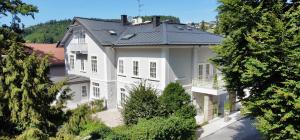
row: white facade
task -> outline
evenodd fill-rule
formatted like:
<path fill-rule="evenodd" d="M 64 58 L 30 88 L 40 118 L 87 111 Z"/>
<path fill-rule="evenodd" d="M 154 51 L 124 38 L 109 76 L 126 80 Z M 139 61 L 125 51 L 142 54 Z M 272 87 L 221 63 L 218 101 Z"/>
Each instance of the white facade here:
<path fill-rule="evenodd" d="M 137 84 L 142 81 L 155 88 L 160 92 L 165 88 L 168 83 L 173 82 L 179 82 L 186 88 L 187 92 L 191 94 L 199 114 L 209 113 L 212 109 L 208 106 L 212 103 L 208 100 L 220 100 L 219 94 L 227 93 L 223 90 L 217 89 L 211 86 L 213 83 L 212 78 L 215 73 L 218 73 L 210 63 L 209 58 L 214 56 L 214 55 L 208 46 L 191 45 L 189 46 L 172 46 L 168 45 L 154 46 L 148 46 L 104 47 L 96 43 L 89 34 L 84 32 L 80 39 L 70 36 L 68 41 L 65 45 L 65 60 L 67 73 L 70 74 L 86 77 L 90 79 L 90 83 L 81 83 L 75 84 L 70 87 L 74 95 L 73 100 L 73 104 L 79 103 L 78 104 L 97 99 L 104 99 L 108 109 L 113 108 L 121 108 L 122 102 L 126 96 L 128 97 L 128 90 L 135 84 Z M 83 97 L 81 88 L 84 84 L 88 87 L 88 92 L 87 96 Z M 199 80 L 199 65 L 203 65 L 202 78 Z M 218 74 L 218 78 L 220 81 L 220 74 Z M 205 66 L 209 66 L 208 71 Z M 209 98 L 211 97 L 216 98 L 216 99 Z M 216 101 L 219 103 L 222 101 Z"/>

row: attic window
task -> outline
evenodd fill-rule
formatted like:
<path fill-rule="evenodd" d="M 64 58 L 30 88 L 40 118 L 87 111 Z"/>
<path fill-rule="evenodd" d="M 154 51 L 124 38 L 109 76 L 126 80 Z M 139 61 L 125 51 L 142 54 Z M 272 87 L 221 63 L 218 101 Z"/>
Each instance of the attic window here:
<path fill-rule="evenodd" d="M 136 35 L 137 34 L 128 34 L 124 36 L 120 39 L 124 40 L 128 40 Z"/>
<path fill-rule="evenodd" d="M 117 35 L 117 33 L 113 30 L 111 30 L 107 31 L 111 34 L 109 35 Z"/>

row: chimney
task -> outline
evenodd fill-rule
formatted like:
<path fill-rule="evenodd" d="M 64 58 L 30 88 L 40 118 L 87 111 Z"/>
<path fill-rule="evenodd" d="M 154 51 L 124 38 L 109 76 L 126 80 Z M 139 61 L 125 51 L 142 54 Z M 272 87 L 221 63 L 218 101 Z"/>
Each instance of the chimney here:
<path fill-rule="evenodd" d="M 127 25 L 128 23 L 127 15 L 121 15 L 121 21 L 123 25 Z"/>
<path fill-rule="evenodd" d="M 160 25 L 160 16 L 153 16 L 152 19 L 153 26 L 156 27 Z"/>

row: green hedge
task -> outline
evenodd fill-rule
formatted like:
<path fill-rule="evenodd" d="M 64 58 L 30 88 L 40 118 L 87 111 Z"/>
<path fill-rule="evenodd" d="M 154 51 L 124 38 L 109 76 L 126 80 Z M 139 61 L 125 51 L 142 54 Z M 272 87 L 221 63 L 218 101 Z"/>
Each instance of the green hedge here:
<path fill-rule="evenodd" d="M 194 139 L 194 137 L 196 125 L 195 119 L 185 119 L 180 117 L 172 116 L 168 118 L 166 118 L 156 117 L 148 120 L 144 119 L 139 120 L 138 124 L 134 125 L 130 127 L 123 127 L 116 129 L 115 130 L 115 134 L 116 133 L 120 136 L 125 136 L 124 139 L 141 140 L 147 140 L 151 139 L 156 140 L 166 140 L 164 139 L 173 140 L 187 140 Z"/>

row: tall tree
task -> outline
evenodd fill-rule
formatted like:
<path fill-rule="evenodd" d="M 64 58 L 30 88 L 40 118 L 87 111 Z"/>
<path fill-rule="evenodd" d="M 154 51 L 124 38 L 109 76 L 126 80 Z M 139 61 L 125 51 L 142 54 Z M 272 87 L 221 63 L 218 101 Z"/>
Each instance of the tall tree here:
<path fill-rule="evenodd" d="M 269 139 L 300 139 L 300 109 L 299 111 L 300 97 L 299 89 L 300 81 L 300 41 L 299 14 L 300 8 L 297 1 L 277 0 L 272 1 L 268 0 L 263 1 L 249 0 L 245 1 L 235 0 L 219 0 L 220 4 L 218 8 L 219 12 L 219 22 L 218 26 L 219 30 L 226 36 L 222 44 L 214 50 L 219 55 L 214 60 L 224 74 L 227 88 L 237 94 L 244 106 L 246 115 L 256 118 L 256 127 Z M 250 95 L 245 97 L 245 90 L 249 90 Z"/>
<path fill-rule="evenodd" d="M 0 28 L 0 47 L 1 45 L 0 52 L 0 96 L 0 123 L 3 124 L 0 128 L 0 135 L 12 135 L 17 134 L 26 129 L 31 128 L 36 128 L 41 130 L 44 132 L 53 132 L 59 124 L 59 121 L 63 119 L 63 113 L 61 104 L 58 106 L 50 106 L 56 99 L 58 93 L 64 85 L 64 82 L 60 82 L 55 84 L 51 81 L 47 75 L 49 71 L 49 66 L 48 57 L 41 58 L 34 54 L 29 53 L 23 43 L 24 42 L 21 35 L 22 31 L 21 26 L 21 19 L 16 15 L 29 15 L 33 17 L 33 14 L 38 11 L 35 6 L 24 3 L 20 0 L 4 0 L 0 2 L 0 16 L 14 15 L 10 26 L 4 25 Z M 60 99 L 64 99 L 67 97 L 65 92 L 63 91 L 62 95 Z M 59 103 L 63 103 L 60 100 Z"/>
<path fill-rule="evenodd" d="M 200 25 L 200 29 L 203 31 L 206 31 L 207 29 L 206 24 L 204 20 L 202 20 Z"/>

